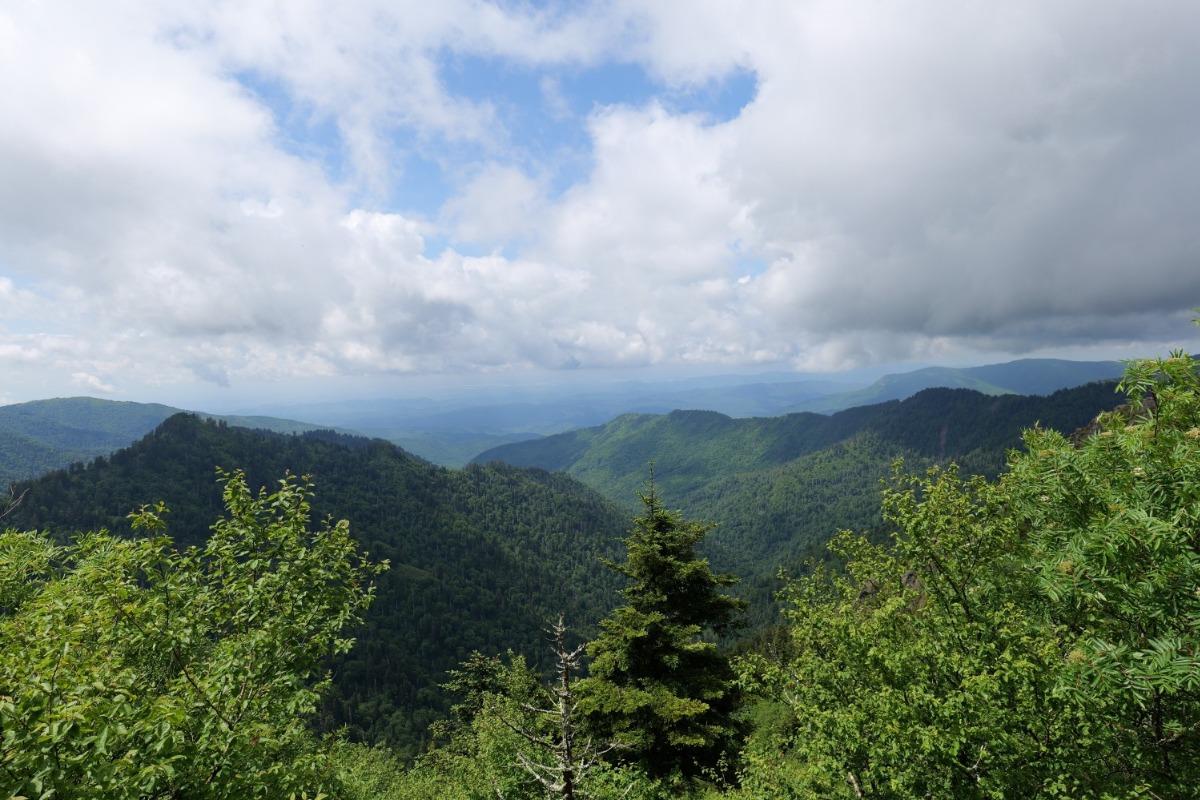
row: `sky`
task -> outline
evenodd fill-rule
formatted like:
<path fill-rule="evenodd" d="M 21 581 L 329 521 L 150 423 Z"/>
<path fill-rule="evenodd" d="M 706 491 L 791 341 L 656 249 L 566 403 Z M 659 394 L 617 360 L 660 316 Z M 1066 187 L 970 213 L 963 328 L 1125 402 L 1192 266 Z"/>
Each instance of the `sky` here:
<path fill-rule="evenodd" d="M 530 3 L 408 0 L 51 3 L 8 0 L 0 6 L 0 403 L 67 394 L 233 405 L 255 398 L 395 393 L 427 384 L 739 370 L 833 372 L 890 364 L 992 362 L 1016 356 L 1131 357 L 1198 345 L 1192 311 L 1200 302 L 1200 5 L 1193 2 L 867 1 Z"/>

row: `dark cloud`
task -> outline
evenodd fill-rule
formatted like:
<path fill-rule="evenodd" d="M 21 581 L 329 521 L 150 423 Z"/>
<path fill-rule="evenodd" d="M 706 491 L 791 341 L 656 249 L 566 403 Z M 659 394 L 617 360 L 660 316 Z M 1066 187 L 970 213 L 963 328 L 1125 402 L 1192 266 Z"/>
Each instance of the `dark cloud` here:
<path fill-rule="evenodd" d="M 213 384 L 220 387 L 226 388 L 231 385 L 227 371 L 222 366 L 194 362 L 187 365 L 193 374 L 202 381 Z"/>

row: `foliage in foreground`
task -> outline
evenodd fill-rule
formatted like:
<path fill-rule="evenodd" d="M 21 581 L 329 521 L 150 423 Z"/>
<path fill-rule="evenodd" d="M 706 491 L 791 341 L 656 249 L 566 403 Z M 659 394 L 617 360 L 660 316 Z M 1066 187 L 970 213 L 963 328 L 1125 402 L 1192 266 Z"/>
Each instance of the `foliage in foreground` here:
<path fill-rule="evenodd" d="M 742 684 L 758 698 L 748 717 L 755 723 L 741 753 L 740 787 L 733 789 L 653 782 L 641 764 L 626 768 L 613 790 L 643 797 L 818 798 L 1193 798 L 1200 783 L 1200 410 L 1200 384 L 1196 361 L 1177 353 L 1169 359 L 1132 364 L 1121 389 L 1133 399 L 1130 407 L 1103 415 L 1094 434 L 1076 443 L 1052 431 L 1033 428 L 999 480 L 963 479 L 953 467 L 911 477 L 898 468 L 882 507 L 893 537 L 886 545 L 844 532 L 831 545 L 847 565 L 844 572 L 817 571 L 790 584 L 788 635 L 774 648 L 741 659 Z M 413 788 L 456 778 L 455 789 L 428 796 L 537 798 L 537 786 L 520 786 L 514 749 L 522 745 L 499 720 L 498 709 L 517 714 L 525 686 L 536 683 L 520 663 L 479 662 L 467 697 L 487 698 L 464 712 L 466 738 L 434 751 L 399 779 L 410 791 L 380 796 L 417 797 Z M 518 783 L 495 785 L 502 774 Z"/>
<path fill-rule="evenodd" d="M 1195 361 L 1178 352 L 1169 359 L 1132 364 L 1122 385 L 1134 402 L 1129 410 L 1102 415 L 1099 431 L 1078 446 L 1055 432 L 1033 429 L 999 481 L 963 480 L 953 468 L 920 478 L 897 475 L 895 487 L 884 494 L 884 514 L 896 531 L 889 547 L 843 533 L 832 546 L 849 562 L 845 575 L 815 574 L 791 585 L 790 651 L 781 657 L 748 659 L 747 676 L 787 714 L 787 723 L 754 736 L 747 751 L 746 796 L 815 798 L 1190 797 L 1200 783 L 1200 382 Z"/>
<path fill-rule="evenodd" d="M 653 800 L 667 796 L 667 790 L 636 768 L 595 762 L 580 770 L 569 795 L 560 784 L 553 795 L 524 765 L 533 762 L 546 763 L 561 729 L 538 709 L 558 698 L 521 656 L 510 652 L 505 659 L 474 654 L 452 677 L 448 685 L 463 697 L 448 720 L 437 726 L 444 743 L 407 767 L 386 750 L 339 742 L 332 753 L 342 793 L 349 800 L 537 800 L 548 797 L 570 797 L 583 800 Z M 607 748 L 581 731 L 576 745 L 595 754 Z"/>
<path fill-rule="evenodd" d="M 0 540 L 0 795 L 36 798 L 283 798 L 330 784 L 330 766 L 307 724 L 327 683 L 323 673 L 327 657 L 350 649 L 343 631 L 357 622 L 373 597 L 369 579 L 383 567 L 370 564 L 358 553 L 345 521 L 309 530 L 309 485 L 286 477 L 274 493 L 252 494 L 240 472 L 223 476 L 227 516 L 216 523 L 204 549 L 175 550 L 165 535 L 162 506 L 132 515 L 141 539 L 119 539 L 102 532 L 84 535 L 71 546 L 57 546 L 39 534 L 7 531 Z"/>
<path fill-rule="evenodd" d="M 602 633 L 590 644 L 569 647 L 562 621 L 551 628 L 556 678 L 546 686 L 520 656 L 509 653 L 508 660 L 476 654 L 453 673 L 448 687 L 464 698 L 438 732 L 444 743 L 403 774 L 386 766 L 387 754 L 344 745 L 340 753 L 343 784 L 362 797 L 407 798 L 417 797 L 594 800 L 656 798 L 697 791 L 703 780 L 726 777 L 743 729 L 735 714 L 741 697 L 729 659 L 705 635 L 727 629 L 744 603 L 722 592 L 735 578 L 715 573 L 694 551 L 709 529 L 665 508 L 652 486 L 642 497 L 644 509 L 625 540 L 626 559 L 609 565 L 629 581 L 622 593 L 626 602 L 601 622 Z M 585 648 L 593 660 L 589 677 L 577 682 L 574 676 Z"/>

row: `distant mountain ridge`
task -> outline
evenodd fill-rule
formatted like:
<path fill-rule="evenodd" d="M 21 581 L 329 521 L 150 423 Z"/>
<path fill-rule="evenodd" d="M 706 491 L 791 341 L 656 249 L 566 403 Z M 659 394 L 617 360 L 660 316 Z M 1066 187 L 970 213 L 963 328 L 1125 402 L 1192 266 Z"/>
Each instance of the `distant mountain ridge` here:
<path fill-rule="evenodd" d="M 892 460 L 903 457 L 912 470 L 954 459 L 969 473 L 995 474 L 1003 465 L 1008 449 L 1020 446 L 1020 431 L 1037 423 L 1068 433 L 1090 422 L 1098 412 L 1118 406 L 1123 399 L 1111 381 L 1062 390 L 1048 396 L 988 395 L 969 389 L 926 389 L 907 399 L 849 409 L 829 415 L 807 412 L 775 417 L 737 419 L 708 411 L 676 411 L 663 415 L 623 414 L 607 424 L 492 449 L 477 456 L 476 463 L 495 461 L 562 472 L 574 476 L 615 502 L 629 504 L 644 484 L 652 461 L 655 482 L 666 501 L 693 517 L 710 520 L 719 526 L 709 541 L 714 564 L 745 576 L 748 591 L 762 606 L 774 587 L 778 568 L 796 569 L 803 558 L 822 556 L 824 542 L 840 528 L 869 529 L 879 527 L 879 482 L 889 474 Z"/>
<path fill-rule="evenodd" d="M 843 410 L 830 415 L 802 412 L 775 417 L 735 418 L 705 410 L 676 410 L 664 415 L 624 414 L 603 425 L 494 448 L 478 455 L 473 463 L 499 462 L 575 474 L 607 494 L 633 492 L 649 462 L 655 461 L 657 479 L 669 488 L 681 476 L 695 477 L 712 472 L 774 467 L 868 431 L 932 458 L 956 457 L 975 451 L 1016 445 L 1020 430 L 1036 422 L 1068 432 L 1090 421 L 1099 410 L 1114 407 L 1120 401 L 1112 383 L 1096 383 L 1059 391 L 1047 397 L 1024 395 L 987 395 L 972 389 L 927 388 L 908 398 Z"/>
<path fill-rule="evenodd" d="M 491 387 L 433 397 L 363 399 L 260 407 L 264 413 L 312 421 L 387 439 L 429 460 L 448 466 L 461 466 L 479 453 L 504 444 L 599 425 L 625 413 L 663 414 L 675 409 L 708 409 L 734 417 L 774 416 L 804 410 L 823 413 L 910 396 L 924 387 L 972 388 L 987 394 L 1042 394 L 1099 379 L 1111 379 L 1121 373 L 1116 362 L 1083 362 L 1047 359 L 1026 359 L 1012 362 L 959 369 L 935 367 L 887 376 L 869 388 L 862 377 L 781 372 L 638 380 L 598 384 L 561 381 L 554 385 Z"/>
<path fill-rule="evenodd" d="M 966 368 L 933 367 L 885 375 L 866 388 L 804 400 L 788 410 L 826 413 L 893 400 L 902 400 L 928 388 L 957 388 L 970 389 L 989 395 L 1013 394 L 1026 395 L 1046 395 L 1059 390 L 1097 381 L 1114 380 L 1122 375 L 1124 367 L 1117 361 L 1075 361 L 1059 359 L 1022 359 L 1014 361 Z"/>
<path fill-rule="evenodd" d="M 843 390 L 852 384 L 774 374 L 749 377 L 736 384 L 728 378 L 711 383 L 683 380 L 644 385 L 636 382 L 604 388 L 586 388 L 573 391 L 560 387 L 547 389 L 544 395 L 525 388 L 511 393 L 482 391 L 477 395 L 436 400 L 425 398 L 304 404 L 278 407 L 277 412 L 334 425 L 386 439 L 439 464 L 459 467 L 483 450 L 514 441 L 522 441 L 604 422 L 622 413 L 664 413 L 678 407 L 706 407 L 737 416 L 776 414 L 802 401 Z"/>
<path fill-rule="evenodd" d="M 280 406 L 271 416 L 206 415 L 240 426 L 292 433 L 328 428 L 381 437 L 435 463 L 457 467 L 493 447 L 600 424 L 624 413 L 665 413 L 678 408 L 703 408 L 736 417 L 770 416 L 802 411 L 825 413 L 907 397 L 931 387 L 971 388 L 986 394 L 1041 394 L 1121 374 L 1118 362 L 1089 362 L 1048 359 L 1026 359 L 1004 363 L 964 368 L 933 367 L 889 375 L 862 389 L 825 377 L 777 373 L 622 383 L 573 391 L 560 386 L 541 394 L 530 388 L 511 394 L 483 391 L 447 402 L 428 398 Z M 0 486 L 107 453 L 131 443 L 182 408 L 76 396 L 0 407 Z M 293 416 L 315 422 L 296 422 Z"/>
<path fill-rule="evenodd" d="M 4 406 L 0 406 L 0 487 L 5 488 L 12 483 L 114 452 L 137 441 L 181 409 L 160 404 L 107 400 L 89 397 L 69 397 L 48 399 Z M 205 417 L 223 420 L 230 425 L 289 433 L 319 430 L 322 426 L 272 417 L 201 415 Z"/>

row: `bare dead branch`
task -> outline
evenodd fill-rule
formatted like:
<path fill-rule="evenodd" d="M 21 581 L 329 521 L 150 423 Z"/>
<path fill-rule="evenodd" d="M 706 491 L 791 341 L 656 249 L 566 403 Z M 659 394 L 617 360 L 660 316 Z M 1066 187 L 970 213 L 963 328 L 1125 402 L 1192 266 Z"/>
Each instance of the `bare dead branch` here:
<path fill-rule="evenodd" d="M 562 614 L 546 630 L 556 661 L 556 681 L 542 688 L 547 698 L 553 701 L 551 708 L 529 703 L 520 703 L 519 708 L 529 714 L 538 715 L 553 720 L 554 731 L 550 736 L 501 717 L 501 722 L 536 748 L 533 755 L 518 751 L 516 763 L 552 796 L 570 800 L 583 799 L 578 785 L 591 770 L 601 763 L 605 755 L 622 746 L 616 742 L 609 742 L 597 747 L 590 738 L 581 743 L 576 741 L 577 705 L 574 690 L 574 677 L 580 666 L 580 660 L 586 648 L 586 643 L 569 650 L 566 644 L 567 630 Z"/>
<path fill-rule="evenodd" d="M 862 799 L 864 796 L 857 778 L 853 772 L 848 770 L 847 773 L 847 779 L 856 797 Z"/>
<path fill-rule="evenodd" d="M 14 486 L 10 486 L 9 491 L 10 495 L 10 499 L 5 508 L 0 514 L 0 521 L 10 515 L 20 504 L 29 492 L 28 487 L 17 497 Z"/>

